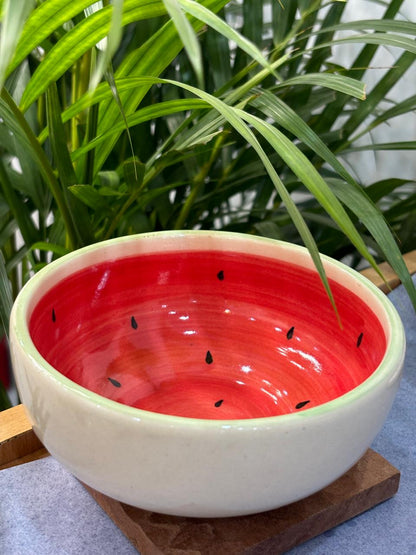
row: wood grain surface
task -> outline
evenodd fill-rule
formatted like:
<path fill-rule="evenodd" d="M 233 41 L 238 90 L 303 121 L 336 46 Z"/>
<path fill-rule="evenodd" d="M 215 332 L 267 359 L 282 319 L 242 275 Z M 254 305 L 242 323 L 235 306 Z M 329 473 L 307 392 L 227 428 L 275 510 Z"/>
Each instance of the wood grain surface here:
<path fill-rule="evenodd" d="M 371 281 L 385 293 L 387 293 L 398 286 L 401 282 L 389 264 L 385 262 L 379 265 L 379 269 L 383 275 L 385 280 L 372 268 L 366 268 L 360 272 Z M 410 274 L 416 273 L 416 250 L 404 255 L 403 257 Z"/>
<path fill-rule="evenodd" d="M 23 405 L 18 405 L 0 413 L 0 470 L 13 466 L 41 458 L 49 454 L 40 441 L 33 432 L 32 427 L 28 419 Z"/>
<path fill-rule="evenodd" d="M 252 555 L 278 555 L 298 545 L 369 509 L 379 503 L 393 496 L 398 490 L 400 475 L 399 471 L 387 462 L 382 456 L 370 449 L 353 468 L 331 485 L 308 498 L 276 510 L 242 517 L 215 519 L 202 519 L 168 516 L 141 510 L 111 499 L 87 487 L 91 494 L 142 555 L 235 555 L 239 554 Z"/>

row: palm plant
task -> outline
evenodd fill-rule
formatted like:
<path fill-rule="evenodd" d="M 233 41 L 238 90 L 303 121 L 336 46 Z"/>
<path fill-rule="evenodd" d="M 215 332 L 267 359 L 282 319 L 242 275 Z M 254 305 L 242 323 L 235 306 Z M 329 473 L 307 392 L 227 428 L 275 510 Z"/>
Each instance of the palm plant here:
<path fill-rule="evenodd" d="M 54 258 L 85 245 L 119 235 L 166 229 L 213 228 L 255 233 L 306 244 L 330 296 L 318 250 L 357 266 L 364 259 L 373 265 L 386 258 L 399 275 L 416 307 L 416 293 L 400 253 L 416 245 L 416 195 L 413 182 L 397 179 L 362 183 L 344 157 L 356 149 L 415 149 L 415 142 L 372 144 L 371 131 L 399 115 L 414 111 L 416 104 L 414 93 L 394 104 L 388 96 L 416 58 L 416 24 L 399 18 L 403 0 L 387 1 L 384 16 L 374 21 L 343 21 L 345 2 L 318 0 L 120 0 L 93 2 L 89 0 L 51 0 L 19 2 L 3 0 L 0 45 L 0 310 L 3 332 L 7 332 L 8 316 L 13 299 L 29 276 Z M 399 48 L 400 56 L 365 96 L 365 76 L 378 49 Z M 359 44 L 359 54 L 346 65 L 336 64 L 331 57 L 334 45 Z"/>

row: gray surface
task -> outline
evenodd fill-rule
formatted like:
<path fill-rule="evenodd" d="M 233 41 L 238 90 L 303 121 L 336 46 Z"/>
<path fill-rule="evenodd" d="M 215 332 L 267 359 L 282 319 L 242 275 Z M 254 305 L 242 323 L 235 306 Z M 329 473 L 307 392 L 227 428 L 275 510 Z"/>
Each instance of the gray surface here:
<path fill-rule="evenodd" d="M 9 555 L 137 555 L 137 552 L 121 532 L 76 479 L 67 473 L 52 457 L 43 459 L 12 468 L 0 471 L 0 555 Z"/>
<path fill-rule="evenodd" d="M 58 464 L 52 457 L 0 471 L 0 554 L 5 555 L 114 555 L 133 555 L 138 553 L 81 485 Z M 316 554 L 360 555 L 375 554 L 403 555 L 416 553 L 416 443 L 415 435 L 416 405 L 416 316 L 401 286 L 390 294 L 391 299 L 398 309 L 406 328 L 408 346 L 403 380 L 391 413 L 382 431 L 372 446 L 402 472 L 400 489 L 396 496 L 346 523 L 290 551 L 291 555 Z"/>

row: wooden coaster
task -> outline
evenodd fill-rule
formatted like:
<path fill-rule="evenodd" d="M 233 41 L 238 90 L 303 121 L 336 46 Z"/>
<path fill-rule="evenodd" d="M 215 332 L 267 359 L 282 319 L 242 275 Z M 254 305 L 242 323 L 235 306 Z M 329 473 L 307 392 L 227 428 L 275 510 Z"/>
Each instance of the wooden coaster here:
<path fill-rule="evenodd" d="M 89 492 L 142 555 L 234 555 L 238 554 L 253 555 L 278 555 L 322 533 L 388 499 L 397 492 L 401 473 L 371 448 L 354 467 L 338 480 L 319 492 L 307 498 L 276 510 L 248 516 L 217 519 L 202 519 L 167 516 L 138 509 L 114 500 L 86 486 Z"/>

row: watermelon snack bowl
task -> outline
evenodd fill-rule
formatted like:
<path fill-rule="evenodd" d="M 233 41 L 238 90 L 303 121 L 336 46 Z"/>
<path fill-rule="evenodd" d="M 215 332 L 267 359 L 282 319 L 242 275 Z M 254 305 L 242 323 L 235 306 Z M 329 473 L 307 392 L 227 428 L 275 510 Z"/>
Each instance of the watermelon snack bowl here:
<path fill-rule="evenodd" d="M 13 305 L 10 329 L 11 356 L 19 393 L 37 435 L 52 455 L 77 478 L 106 495 L 145 510 L 190 517 L 228 517 L 269 510 L 306 497 L 337 479 L 359 460 L 384 424 L 398 388 L 405 349 L 404 328 L 391 301 L 364 277 L 338 262 L 322 256 L 340 318 L 339 322 L 306 248 L 282 242 L 227 232 L 187 231 L 152 233 L 114 239 L 80 249 L 47 265 L 26 283 Z"/>

